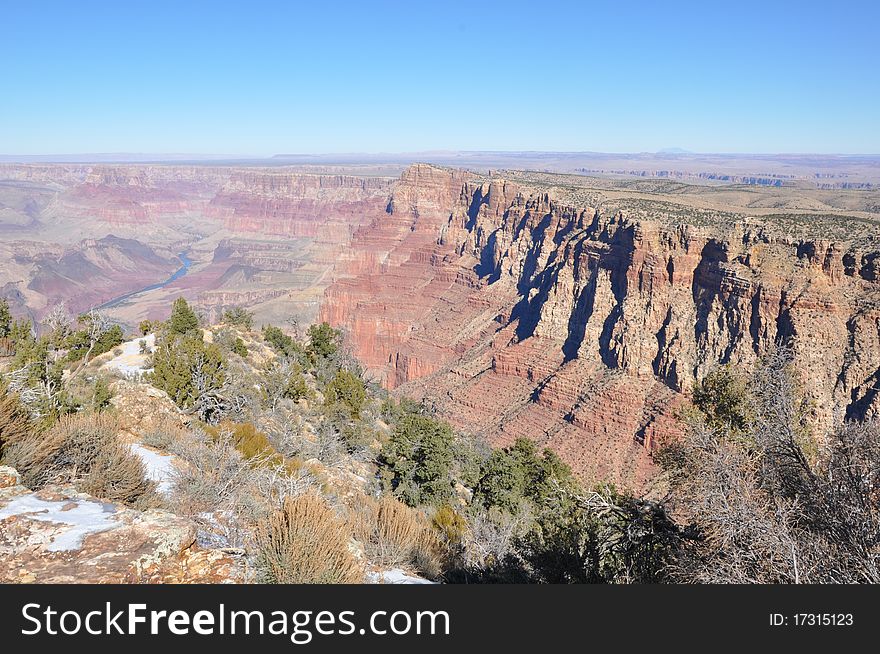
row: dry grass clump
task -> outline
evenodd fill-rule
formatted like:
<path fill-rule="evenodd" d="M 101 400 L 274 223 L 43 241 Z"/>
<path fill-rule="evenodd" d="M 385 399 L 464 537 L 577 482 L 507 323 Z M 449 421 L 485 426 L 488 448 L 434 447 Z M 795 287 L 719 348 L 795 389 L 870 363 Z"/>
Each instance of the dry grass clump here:
<path fill-rule="evenodd" d="M 172 444 L 186 437 L 187 432 L 177 421 L 166 416 L 159 419 L 153 427 L 147 430 L 142 434 L 141 439 L 144 444 L 159 450 L 168 451 L 172 446 Z"/>
<path fill-rule="evenodd" d="M 270 514 L 266 520 L 258 525 L 256 531 L 256 540 L 260 553 L 259 564 L 265 581 L 272 583 L 337 583 L 342 584 L 359 583 L 363 581 L 363 568 L 349 549 L 350 534 L 347 526 L 319 496 L 313 493 L 286 498 L 280 509 Z"/>
<path fill-rule="evenodd" d="M 42 433 L 32 432 L 26 437 L 8 447 L 6 453 L 7 460 L 21 473 L 24 483 L 33 488 L 39 488 L 49 483 L 73 481 L 88 473 L 92 463 L 101 451 L 111 443 L 115 443 L 118 424 L 114 418 L 101 414 L 74 415 L 64 416 L 49 430 Z"/>
<path fill-rule="evenodd" d="M 79 490 L 110 501 L 142 505 L 154 500 L 154 484 L 146 480 L 143 463 L 118 440 L 119 424 L 116 418 L 100 413 L 66 415 L 46 432 L 31 432 L 13 442 L 6 448 L 5 459 L 20 472 L 25 485 L 36 489 L 51 483 L 74 483 Z"/>
<path fill-rule="evenodd" d="M 427 518 L 421 511 L 406 506 L 391 495 L 387 494 L 377 499 L 369 496 L 358 495 L 351 499 L 347 508 L 347 519 L 354 535 L 362 544 L 367 557 L 373 562 L 384 567 L 410 566 L 429 576 L 436 576 L 440 570 L 440 549 L 439 542 Z"/>
<path fill-rule="evenodd" d="M 148 508 L 159 504 L 159 498 L 155 491 L 155 484 L 145 478 L 145 469 L 142 461 L 121 443 L 117 442 L 100 451 L 92 464 L 88 474 L 76 485 L 80 491 L 114 502 L 120 502 L 140 508 Z"/>
<path fill-rule="evenodd" d="M 260 432 L 252 423 L 237 423 L 229 421 L 223 421 L 217 426 L 206 426 L 205 431 L 212 439 L 217 440 L 224 436 L 230 438 L 236 449 L 247 459 L 257 460 L 263 463 L 284 463 L 283 458 L 277 451 L 264 433 Z"/>
<path fill-rule="evenodd" d="M 31 426 L 26 412 L 15 396 L 4 391 L 0 399 L 0 455 L 4 453 L 4 449 L 28 438 L 31 430 Z"/>

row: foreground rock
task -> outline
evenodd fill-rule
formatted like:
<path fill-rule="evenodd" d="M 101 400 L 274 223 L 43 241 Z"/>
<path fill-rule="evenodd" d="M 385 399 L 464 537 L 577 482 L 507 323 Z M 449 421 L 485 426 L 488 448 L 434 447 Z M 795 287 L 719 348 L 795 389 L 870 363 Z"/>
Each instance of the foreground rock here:
<path fill-rule="evenodd" d="M 186 426 L 186 420 L 166 393 L 146 383 L 124 380 L 118 380 L 111 385 L 115 396 L 111 399 L 111 404 L 120 416 L 125 427 L 125 434 L 130 440 L 138 441 L 146 434 L 158 428 L 173 426 L 182 427 Z"/>
<path fill-rule="evenodd" d="M 12 468 L 0 467 L 0 480 L 4 486 L 0 490 L 0 583 L 235 583 L 244 580 L 244 566 L 240 561 L 220 550 L 202 549 L 195 545 L 196 529 L 191 521 L 162 510 L 140 511 L 100 501 L 68 486 L 49 486 L 35 493 L 20 485 L 19 476 Z"/>

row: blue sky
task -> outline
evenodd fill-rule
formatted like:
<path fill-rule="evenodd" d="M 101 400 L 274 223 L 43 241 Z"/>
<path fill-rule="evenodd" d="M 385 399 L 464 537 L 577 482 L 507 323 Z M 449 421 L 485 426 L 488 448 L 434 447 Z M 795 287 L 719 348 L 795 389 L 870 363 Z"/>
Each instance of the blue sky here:
<path fill-rule="evenodd" d="M 640 2 L 369 2 L 233 2 L 54 2 L 0 0 L 0 153 L 163 152 L 246 154 L 452 150 L 652 151 L 673 146 L 701 152 L 805 152 L 880 153 L 880 11 L 878 2 Z"/>

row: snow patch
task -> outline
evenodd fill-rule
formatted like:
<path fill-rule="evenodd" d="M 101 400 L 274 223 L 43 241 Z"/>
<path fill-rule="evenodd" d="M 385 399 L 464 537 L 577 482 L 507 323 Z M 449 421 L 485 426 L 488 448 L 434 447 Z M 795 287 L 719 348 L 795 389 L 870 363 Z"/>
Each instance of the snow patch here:
<path fill-rule="evenodd" d="M 140 338 L 125 342 L 118 346 L 122 353 L 106 361 L 102 366 L 103 369 L 111 369 L 117 371 L 126 378 L 135 378 L 147 371 L 143 367 L 146 362 L 149 355 L 140 353 L 140 342 L 145 341 L 148 352 L 152 352 L 155 346 L 155 334 L 152 333 Z"/>
<path fill-rule="evenodd" d="M 16 497 L 0 510 L 0 520 L 15 516 L 22 516 L 29 519 L 66 525 L 68 528 L 55 536 L 52 542 L 45 547 L 49 551 L 67 551 L 79 549 L 85 536 L 109 530 L 119 525 L 113 518 L 116 508 L 112 505 L 95 501 L 81 500 L 71 500 L 49 501 L 41 499 L 32 494 Z"/>
<path fill-rule="evenodd" d="M 139 457 L 144 465 L 147 479 L 156 482 L 158 492 L 164 495 L 170 495 L 172 488 L 172 481 L 175 470 L 173 462 L 174 457 L 172 455 L 162 454 L 138 444 L 131 444 L 130 447 L 132 453 Z"/>
<path fill-rule="evenodd" d="M 398 568 L 394 568 L 389 570 L 376 572 L 371 572 L 367 574 L 367 578 L 370 583 L 399 584 L 434 584 L 438 583 L 423 578 L 407 574 L 406 572 Z"/>

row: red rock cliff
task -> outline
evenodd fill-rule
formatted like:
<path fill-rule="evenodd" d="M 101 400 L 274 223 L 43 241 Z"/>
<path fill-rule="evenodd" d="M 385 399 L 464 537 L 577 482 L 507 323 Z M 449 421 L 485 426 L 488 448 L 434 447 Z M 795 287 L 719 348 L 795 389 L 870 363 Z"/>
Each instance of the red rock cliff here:
<path fill-rule="evenodd" d="M 544 193 L 525 193 L 508 182 L 474 183 L 463 173 L 420 165 L 410 168 L 395 187 L 385 213 L 357 230 L 335 281 L 325 292 L 321 317 L 345 328 L 353 339 L 357 355 L 386 386 L 429 398 L 459 427 L 484 434 L 495 444 L 507 444 L 522 434 L 552 447 L 587 478 L 643 486 L 654 472 L 648 454 L 660 439 L 678 432 L 674 413 L 694 381 L 718 363 L 750 365 L 776 341 L 790 341 L 820 429 L 839 419 L 874 414 L 880 405 L 876 388 L 880 367 L 880 288 L 877 281 L 878 252 L 857 243 L 800 240 L 773 234 L 747 221 L 712 227 L 680 225 L 560 204 Z"/>

